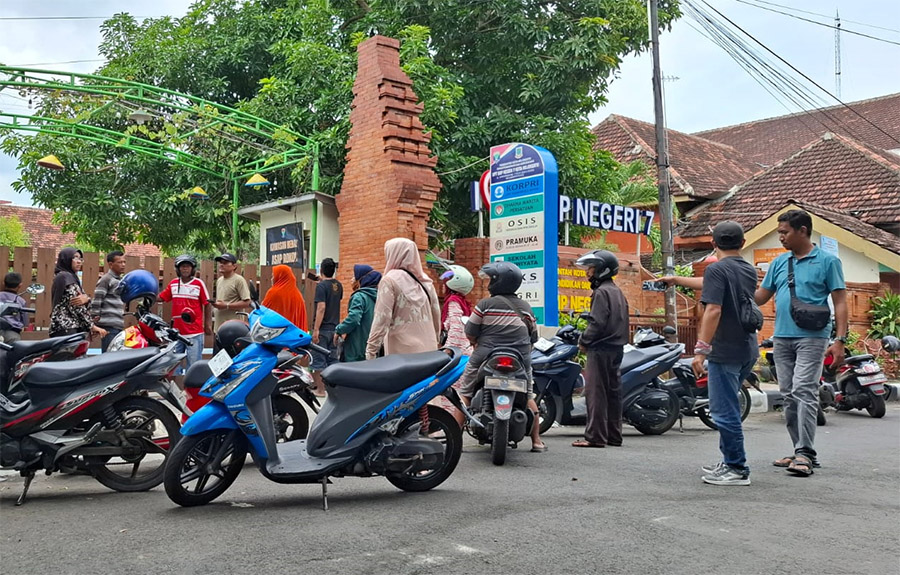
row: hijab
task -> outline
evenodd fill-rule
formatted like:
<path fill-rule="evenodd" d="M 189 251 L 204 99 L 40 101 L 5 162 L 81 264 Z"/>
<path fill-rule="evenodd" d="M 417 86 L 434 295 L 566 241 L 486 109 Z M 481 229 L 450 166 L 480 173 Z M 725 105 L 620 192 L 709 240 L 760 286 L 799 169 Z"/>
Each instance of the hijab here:
<path fill-rule="evenodd" d="M 423 269 L 420 256 L 417 245 L 413 241 L 406 238 L 395 238 L 388 240 L 385 244 L 385 252 L 386 260 L 385 273 L 398 269 L 404 270 L 410 273 L 422 284 L 429 284 L 433 283 L 430 277 L 426 275 Z"/>
<path fill-rule="evenodd" d="M 59 252 L 54 271 L 55 275 L 51 288 L 52 304 L 54 307 L 61 303 L 67 287 L 72 284 L 77 284 L 81 289 L 81 284 L 72 266 L 73 260 L 76 255 L 83 258 L 83 252 L 76 248 L 69 247 L 63 249 Z"/>
<path fill-rule="evenodd" d="M 371 266 L 363 264 L 356 264 L 354 267 L 354 278 L 359 284 L 359 288 L 368 287 L 377 287 L 377 286 L 381 279 L 381 273 L 374 270 Z"/>
<path fill-rule="evenodd" d="M 305 301 L 302 294 L 296 284 L 296 279 L 290 267 L 283 265 L 278 265 L 273 268 L 273 285 L 267 292 L 262 305 L 282 315 L 301 330 L 308 331 L 307 315 Z"/>

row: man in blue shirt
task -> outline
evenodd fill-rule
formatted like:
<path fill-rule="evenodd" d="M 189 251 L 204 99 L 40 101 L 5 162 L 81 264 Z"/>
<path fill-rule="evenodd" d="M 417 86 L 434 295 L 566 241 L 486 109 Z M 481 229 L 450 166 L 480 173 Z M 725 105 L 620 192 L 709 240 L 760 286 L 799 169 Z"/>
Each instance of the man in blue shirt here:
<path fill-rule="evenodd" d="M 848 313 L 841 261 L 835 256 L 823 251 L 811 242 L 812 220 L 807 211 L 790 210 L 779 216 L 777 230 L 780 242 L 789 251 L 774 260 L 755 296 L 757 304 L 762 305 L 775 295 L 774 357 L 780 390 L 784 398 L 784 414 L 788 431 L 794 447 L 794 454 L 774 461 L 775 466 L 782 467 L 799 476 L 809 476 L 818 465 L 817 454 L 814 446 L 817 413 L 819 408 L 818 387 L 825 356 L 832 355 L 835 368 L 844 361 L 844 346 L 848 329 Z M 818 331 L 800 328 L 791 316 L 791 295 L 788 283 L 789 264 L 792 260 L 796 298 L 810 304 L 826 306 L 830 295 L 833 302 L 837 338 L 829 348 L 828 341 L 832 328 L 830 323 Z"/>

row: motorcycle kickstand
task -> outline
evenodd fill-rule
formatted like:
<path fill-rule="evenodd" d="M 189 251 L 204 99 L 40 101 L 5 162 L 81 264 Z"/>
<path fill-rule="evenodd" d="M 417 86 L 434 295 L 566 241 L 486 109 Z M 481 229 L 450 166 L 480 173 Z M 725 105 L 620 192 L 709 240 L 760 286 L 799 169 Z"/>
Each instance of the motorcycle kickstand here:
<path fill-rule="evenodd" d="M 33 470 L 28 472 L 24 476 L 24 485 L 23 490 L 21 494 L 17 500 L 14 506 L 21 506 L 25 502 L 28 491 L 33 480 L 35 476 L 35 472 Z"/>
<path fill-rule="evenodd" d="M 328 512 L 327 486 L 329 482 L 328 477 L 323 477 L 321 480 L 322 488 L 322 497 L 323 511 Z"/>
<path fill-rule="evenodd" d="M 679 414 L 679 429 L 680 433 L 684 433 L 683 422 L 683 414 Z"/>

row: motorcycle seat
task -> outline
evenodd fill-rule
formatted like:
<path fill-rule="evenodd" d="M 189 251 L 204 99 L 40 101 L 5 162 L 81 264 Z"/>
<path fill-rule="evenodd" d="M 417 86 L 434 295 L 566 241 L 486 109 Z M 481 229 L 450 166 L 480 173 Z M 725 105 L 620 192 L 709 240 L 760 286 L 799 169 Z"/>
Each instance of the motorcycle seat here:
<path fill-rule="evenodd" d="M 666 354 L 671 350 L 663 346 L 654 346 L 647 348 L 636 348 L 624 354 L 620 369 L 621 373 L 627 372 L 643 364 L 653 360 Z"/>
<path fill-rule="evenodd" d="M 30 368 L 23 378 L 24 385 L 29 388 L 44 388 L 71 387 L 95 381 L 120 372 L 123 377 L 128 371 L 159 353 L 159 349 L 152 347 L 146 348 L 104 353 L 97 357 L 79 359 L 63 362 L 43 363 L 37 364 Z"/>
<path fill-rule="evenodd" d="M 33 355 L 51 351 L 57 346 L 61 344 L 67 344 L 76 345 L 86 338 L 84 333 L 73 334 L 41 340 L 29 341 L 21 340 L 17 341 L 12 344 L 13 349 L 8 352 L 8 356 L 10 360 L 10 364 L 14 365 L 24 358 Z"/>
<path fill-rule="evenodd" d="M 322 378 L 326 383 L 336 387 L 346 387 L 386 393 L 398 393 L 430 376 L 434 376 L 452 360 L 451 356 L 440 351 L 410 354 L 396 354 L 365 361 L 333 364 L 322 371 Z"/>
<path fill-rule="evenodd" d="M 857 364 L 866 361 L 874 360 L 874 356 L 870 354 L 862 354 L 860 355 L 856 355 L 845 358 L 844 362 L 848 364 Z"/>

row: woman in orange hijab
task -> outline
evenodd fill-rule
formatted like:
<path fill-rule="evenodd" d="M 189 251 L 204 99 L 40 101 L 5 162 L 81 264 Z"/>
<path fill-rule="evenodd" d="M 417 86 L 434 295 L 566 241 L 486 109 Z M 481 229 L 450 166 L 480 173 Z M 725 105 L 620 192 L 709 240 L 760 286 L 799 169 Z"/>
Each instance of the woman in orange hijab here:
<path fill-rule="evenodd" d="M 308 326 L 305 301 L 296 284 L 296 279 L 290 267 L 283 265 L 278 265 L 273 268 L 273 285 L 267 292 L 261 305 L 276 312 L 283 316 L 303 331 L 308 331 Z"/>

